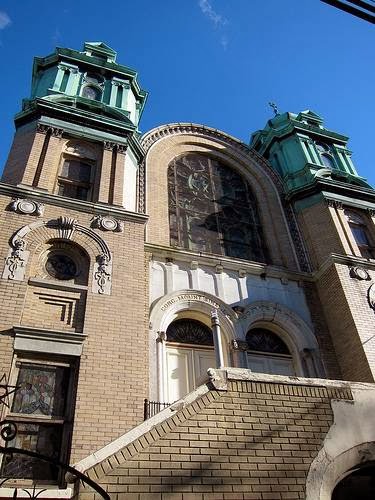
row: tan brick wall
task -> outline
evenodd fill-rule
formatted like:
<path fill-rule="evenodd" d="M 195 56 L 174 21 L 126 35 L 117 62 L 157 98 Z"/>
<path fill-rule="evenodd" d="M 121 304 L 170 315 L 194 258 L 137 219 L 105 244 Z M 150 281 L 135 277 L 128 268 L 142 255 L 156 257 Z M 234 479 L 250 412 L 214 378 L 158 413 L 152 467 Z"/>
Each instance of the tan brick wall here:
<path fill-rule="evenodd" d="M 296 260 L 292 248 L 286 224 L 275 187 L 264 171 L 263 167 L 259 165 L 228 144 L 217 142 L 199 135 L 177 134 L 158 141 L 149 151 L 146 162 L 147 180 L 147 206 L 146 210 L 150 217 L 147 229 L 147 242 L 168 246 L 170 243 L 168 201 L 167 171 L 170 163 L 176 157 L 189 152 L 196 152 L 210 155 L 237 170 L 248 179 L 257 199 L 265 241 L 273 264 L 293 269 L 297 269 Z"/>
<path fill-rule="evenodd" d="M 85 340 L 80 364 L 71 460 L 76 461 L 112 440 L 141 421 L 143 417 L 143 400 L 148 394 L 148 291 L 145 273 L 144 238 L 144 224 L 127 221 L 123 233 L 97 232 L 107 243 L 113 255 L 112 295 L 96 295 L 91 292 L 92 270 L 95 253 L 91 239 L 81 235 L 79 242 L 91 258 L 84 325 Z M 26 326 L 54 327 L 51 317 L 37 307 L 30 307 L 29 297 L 37 287 L 28 284 L 33 257 L 51 236 L 51 230 L 45 228 L 30 233 L 28 237 L 28 249 L 31 253 L 26 271 L 25 281 L 19 282 L 0 279 L 0 301 L 1 305 L 0 326 L 0 373 L 9 374 L 13 353 L 12 326 L 21 323 Z M 0 196 L 0 207 L 3 213 L 0 223 L 0 274 L 3 270 L 4 261 L 9 249 L 9 238 L 22 227 L 39 219 L 4 210 L 11 198 Z M 62 215 L 78 219 L 80 224 L 89 227 L 92 214 L 46 205 L 43 220 L 50 220 Z M 55 294 L 53 289 L 43 289 L 46 293 Z M 74 241 L 79 235 L 75 233 Z"/>
<path fill-rule="evenodd" d="M 362 343 L 373 335 L 375 324 L 374 314 L 367 302 L 367 289 L 369 285 L 369 281 L 359 281 L 349 277 L 349 268 L 343 265 L 334 264 L 321 276 L 317 283 L 318 290 L 326 318 L 331 334 L 333 344 L 343 377 L 347 380 L 373 382 L 374 378 L 369 365 L 369 361 Z M 370 342 L 368 349 L 374 348 Z"/>
<path fill-rule="evenodd" d="M 168 499 L 173 500 L 240 499 L 304 499 L 306 478 L 311 463 L 316 456 L 333 421 L 330 399 L 351 399 L 350 389 L 340 389 L 321 387 L 312 387 L 262 382 L 229 382 L 228 392 L 211 391 L 178 413 L 172 418 L 158 425 L 130 445 L 89 471 L 89 475 L 106 488 L 113 500 L 153 500 Z M 80 495 L 81 499 L 93 498 L 92 493 L 85 489 Z"/>
<path fill-rule="evenodd" d="M 328 207 L 322 198 L 321 202 L 302 210 L 298 215 L 298 221 L 313 267 L 316 269 L 328 258 L 331 253 L 345 254 L 344 241 L 340 238 L 340 234 L 330 212 L 330 207 Z"/>
<path fill-rule="evenodd" d="M 15 135 L 13 141 L 10 151 L 2 176 L 2 181 L 8 183 L 15 185 L 22 182 L 26 182 L 23 178 L 25 168 L 30 158 L 35 136 L 35 130 L 29 127 L 25 127 L 18 130 Z M 32 178 L 30 184 L 32 183 Z"/>

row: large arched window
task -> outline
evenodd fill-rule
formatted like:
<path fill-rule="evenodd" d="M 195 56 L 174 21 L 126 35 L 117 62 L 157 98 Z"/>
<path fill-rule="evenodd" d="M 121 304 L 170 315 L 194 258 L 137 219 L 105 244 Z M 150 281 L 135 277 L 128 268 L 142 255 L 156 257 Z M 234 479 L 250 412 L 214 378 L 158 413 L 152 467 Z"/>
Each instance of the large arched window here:
<path fill-rule="evenodd" d="M 189 153 L 173 160 L 168 168 L 169 208 L 171 245 L 192 250 L 223 255 L 262 262 L 266 261 L 266 253 L 255 196 L 246 180 L 233 169 L 205 155 Z"/>
<path fill-rule="evenodd" d="M 253 328 L 246 334 L 247 348 L 247 353 L 248 365 L 251 370 L 255 372 L 283 375 L 295 375 L 294 365 L 292 356 L 288 347 L 280 337 L 274 333 L 264 328 Z"/>

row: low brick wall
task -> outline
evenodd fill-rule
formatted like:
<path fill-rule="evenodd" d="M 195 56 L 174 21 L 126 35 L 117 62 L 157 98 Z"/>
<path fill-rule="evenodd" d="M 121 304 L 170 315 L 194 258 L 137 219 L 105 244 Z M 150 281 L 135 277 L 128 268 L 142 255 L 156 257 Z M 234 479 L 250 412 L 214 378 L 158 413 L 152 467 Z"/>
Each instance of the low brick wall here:
<path fill-rule="evenodd" d="M 353 399 L 349 386 L 334 386 L 304 385 L 300 381 L 285 383 L 285 376 L 282 383 L 253 380 L 229 381 L 220 391 L 213 388 L 187 406 L 150 429 L 130 444 L 88 470 L 89 475 L 104 487 L 113 499 L 123 500 L 168 499 L 178 500 L 229 499 L 304 499 L 306 478 L 311 463 L 316 456 L 333 421 L 333 415 L 330 403 L 332 399 Z M 81 499 L 94 498 L 88 490 L 80 490 Z"/>

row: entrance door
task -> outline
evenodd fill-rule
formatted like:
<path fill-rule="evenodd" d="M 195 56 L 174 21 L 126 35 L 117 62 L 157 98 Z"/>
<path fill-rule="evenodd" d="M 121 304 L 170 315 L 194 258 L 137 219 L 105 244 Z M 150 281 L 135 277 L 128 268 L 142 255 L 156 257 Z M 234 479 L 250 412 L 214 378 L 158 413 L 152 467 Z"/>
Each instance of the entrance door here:
<path fill-rule="evenodd" d="M 207 380 L 207 370 L 216 366 L 215 353 L 213 349 L 202 349 L 182 347 L 177 347 L 169 346 L 167 349 L 167 388 L 168 402 L 172 403 L 190 392 Z"/>

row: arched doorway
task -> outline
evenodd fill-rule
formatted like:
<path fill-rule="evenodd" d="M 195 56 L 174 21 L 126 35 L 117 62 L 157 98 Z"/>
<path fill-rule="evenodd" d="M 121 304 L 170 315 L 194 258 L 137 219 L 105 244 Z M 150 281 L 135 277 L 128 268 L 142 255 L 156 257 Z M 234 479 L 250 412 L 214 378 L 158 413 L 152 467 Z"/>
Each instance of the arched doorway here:
<path fill-rule="evenodd" d="M 265 373 L 279 375 L 296 375 L 292 354 L 286 344 L 276 333 L 264 328 L 254 328 L 249 330 L 246 336 L 247 348 L 247 360 L 248 368 L 255 372 Z"/>
<path fill-rule="evenodd" d="M 362 500 L 373 500 L 375 497 L 375 462 L 369 462 L 355 469 L 336 485 L 332 494 L 332 500 L 352 500 L 355 498 Z"/>
<path fill-rule="evenodd" d="M 166 357 L 167 379 L 167 392 L 168 402 L 171 403 L 179 399 L 200 385 L 206 377 L 207 369 L 216 365 L 213 338 L 211 329 L 206 325 L 194 319 L 178 319 L 170 324 L 167 329 Z"/>

